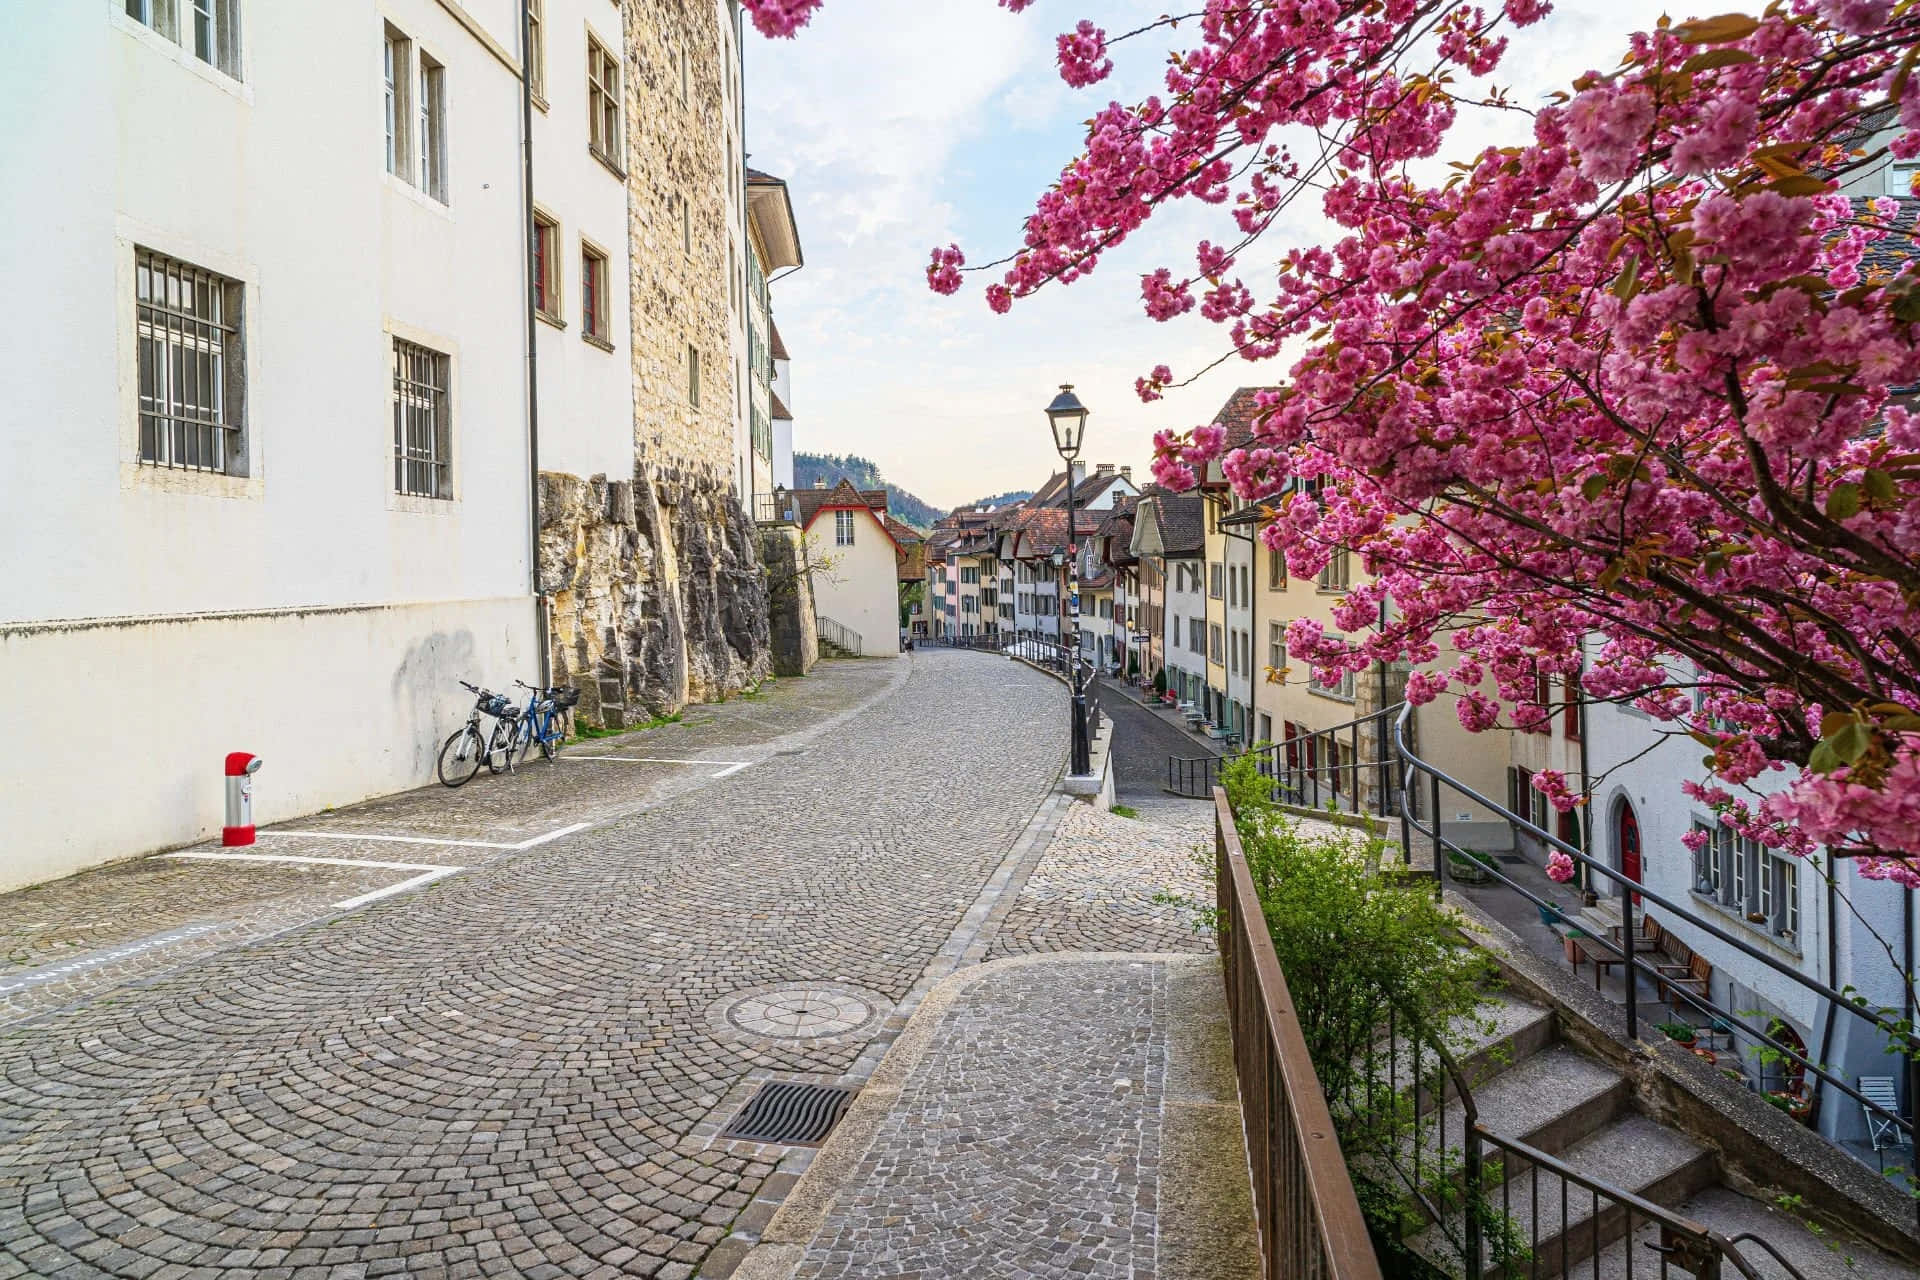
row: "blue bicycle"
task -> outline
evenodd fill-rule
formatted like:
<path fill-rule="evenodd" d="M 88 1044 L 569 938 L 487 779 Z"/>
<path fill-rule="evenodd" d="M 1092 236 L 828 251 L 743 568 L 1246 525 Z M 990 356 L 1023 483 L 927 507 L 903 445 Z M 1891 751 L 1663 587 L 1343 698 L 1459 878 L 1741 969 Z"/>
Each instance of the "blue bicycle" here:
<path fill-rule="evenodd" d="M 526 706 L 497 723 L 488 756 L 488 765 L 496 773 L 513 771 L 537 742 L 543 758 L 551 761 L 557 758 L 565 738 L 565 712 L 577 705 L 580 696 L 579 689 L 554 687 L 539 689 L 515 679 L 515 685 L 529 692 Z"/>

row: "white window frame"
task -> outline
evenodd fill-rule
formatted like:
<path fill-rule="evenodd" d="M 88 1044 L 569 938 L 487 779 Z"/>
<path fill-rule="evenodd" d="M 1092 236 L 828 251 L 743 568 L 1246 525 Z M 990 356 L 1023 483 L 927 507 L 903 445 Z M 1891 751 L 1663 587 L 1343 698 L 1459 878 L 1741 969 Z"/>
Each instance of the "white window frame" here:
<path fill-rule="evenodd" d="M 383 35 L 383 63 L 386 169 L 391 176 L 406 182 L 410 169 L 412 108 L 412 41 L 394 26 L 386 24 Z"/>
<path fill-rule="evenodd" d="M 135 352 L 136 463 L 147 469 L 248 476 L 246 319 L 245 284 L 219 272 L 143 246 L 134 247 L 133 303 Z M 190 403 L 175 371 L 191 359 L 194 363 L 195 403 Z M 159 344 L 162 358 L 143 361 L 141 352 L 150 344 Z M 203 382 L 211 382 L 211 395 L 200 389 Z"/>
<path fill-rule="evenodd" d="M 389 335 L 391 377 L 390 403 L 393 420 L 393 472 L 391 492 L 400 498 L 436 502 L 454 499 L 451 440 L 452 436 L 453 362 L 451 354 L 394 333 Z M 409 411 L 431 415 L 424 423 L 407 417 Z M 430 376 L 423 385 L 418 375 L 424 371 Z M 430 394 L 422 396 L 418 389 L 424 385 Z"/>
<path fill-rule="evenodd" d="M 842 509 L 835 511 L 835 545 L 845 547 L 855 545 L 855 513 L 850 510 Z M 971 597 L 966 597 L 967 603 L 964 607 L 971 609 Z M 963 567 L 962 574 L 962 582 L 968 581 L 965 576 L 966 571 Z"/>
<path fill-rule="evenodd" d="M 415 123 L 418 135 L 415 141 L 416 159 L 414 184 L 422 194 L 443 204 L 447 203 L 445 117 L 445 67 L 423 50 L 417 50 L 417 98 Z"/>
<path fill-rule="evenodd" d="M 1334 593 L 1343 593 L 1349 589 L 1351 576 L 1350 554 L 1348 549 L 1343 546 L 1335 549 L 1332 557 L 1319 576 L 1316 589 L 1321 592 Z"/>
<path fill-rule="evenodd" d="M 179 47 L 187 54 L 235 81 L 243 81 L 240 0 L 122 0 L 121 10 L 130 19 Z"/>
<path fill-rule="evenodd" d="M 544 0 L 527 0 L 527 24 L 528 44 L 527 71 L 530 90 L 538 105 L 545 106 L 545 51 Z"/>
<path fill-rule="evenodd" d="M 624 110 L 621 61 L 590 30 L 587 37 L 588 123 L 589 153 L 618 175 L 623 175 Z"/>

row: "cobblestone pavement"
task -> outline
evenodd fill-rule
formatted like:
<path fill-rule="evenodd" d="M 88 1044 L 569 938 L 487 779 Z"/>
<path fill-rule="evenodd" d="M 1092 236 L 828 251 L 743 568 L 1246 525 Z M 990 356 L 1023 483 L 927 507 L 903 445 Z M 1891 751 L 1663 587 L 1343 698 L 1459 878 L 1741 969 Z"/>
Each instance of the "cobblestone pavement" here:
<path fill-rule="evenodd" d="M 773 1173 L 782 1150 L 712 1139 L 758 1075 L 837 1079 L 878 1058 L 873 1045 L 899 1022 L 819 1039 L 754 1034 L 755 1018 L 715 1020 L 731 996 L 798 984 L 898 1001 L 955 961 L 988 909 L 981 888 L 1004 881 L 1003 863 L 1063 762 L 1055 684 L 1024 667 L 962 653 L 922 653 L 898 662 L 832 664 L 762 701 L 692 717 L 672 754 L 754 764 L 739 772 L 592 762 L 550 768 L 551 797 L 509 786 L 452 794 L 416 793 L 328 817 L 320 830 L 371 835 L 373 826 L 475 833 L 501 848 L 458 850 L 464 870 L 421 889 L 209 954 L 14 1024 L 0 1041 L 0 1275 L 258 1278 L 691 1275 Z M 588 820 L 596 825 L 520 850 L 512 837 Z M 621 753 L 666 756 L 652 741 Z"/>
<path fill-rule="evenodd" d="M 1164 793 L 1170 757 L 1194 757 L 1219 753 L 1216 744 L 1187 732 L 1161 712 L 1145 706 L 1128 693 L 1110 683 L 1102 688 L 1101 706 L 1114 722 L 1112 753 L 1114 759 L 1116 799 L 1131 806 L 1175 800 Z"/>

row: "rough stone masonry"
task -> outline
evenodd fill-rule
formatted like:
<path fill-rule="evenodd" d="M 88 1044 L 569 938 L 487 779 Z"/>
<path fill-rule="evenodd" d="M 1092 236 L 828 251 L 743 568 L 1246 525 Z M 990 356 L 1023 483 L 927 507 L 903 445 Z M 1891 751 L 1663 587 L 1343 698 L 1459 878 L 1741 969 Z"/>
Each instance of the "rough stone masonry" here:
<path fill-rule="evenodd" d="M 550 602 L 550 637 L 556 681 L 582 688 L 581 714 L 602 725 L 621 726 L 729 695 L 764 678 L 771 668 L 767 593 L 753 526 L 730 483 L 737 388 L 733 385 L 727 252 L 727 150 L 717 7 L 708 0 L 627 0 L 625 13 L 628 206 L 631 277 L 634 466 L 630 478 L 541 473 L 540 571 Z M 683 205 L 691 219 L 690 247 L 683 224 Z M 687 61 L 687 89 L 682 91 L 681 58 Z"/>

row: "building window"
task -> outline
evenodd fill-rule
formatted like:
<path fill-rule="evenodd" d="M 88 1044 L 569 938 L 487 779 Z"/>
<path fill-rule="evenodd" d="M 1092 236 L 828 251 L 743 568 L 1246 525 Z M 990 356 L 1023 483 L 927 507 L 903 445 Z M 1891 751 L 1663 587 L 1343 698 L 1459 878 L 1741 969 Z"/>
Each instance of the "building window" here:
<path fill-rule="evenodd" d="M 1277 672 L 1285 668 L 1287 664 L 1287 654 L 1285 645 L 1283 624 L 1278 622 L 1269 622 L 1269 656 L 1268 665 Z"/>
<path fill-rule="evenodd" d="M 395 337 L 393 344 L 394 485 L 397 493 L 447 500 L 452 496 L 450 465 L 450 428 L 448 402 L 449 358 L 445 355 Z"/>
<path fill-rule="evenodd" d="M 621 94 L 619 61 L 590 35 L 588 39 L 589 150 L 604 163 L 618 172 L 621 168 Z"/>
<path fill-rule="evenodd" d="M 1209 652 L 1210 660 L 1217 664 L 1224 664 L 1223 630 L 1219 624 L 1209 624 Z"/>
<path fill-rule="evenodd" d="M 535 308 L 539 315 L 556 324 L 562 323 L 559 313 L 561 294 L 559 277 L 558 224 L 546 216 L 535 212 L 532 242 L 532 272 Z"/>
<path fill-rule="evenodd" d="M 1564 684 L 1566 701 L 1563 713 L 1563 731 L 1566 738 L 1571 741 L 1579 741 L 1581 737 L 1581 681 L 1577 672 L 1566 677 Z"/>
<path fill-rule="evenodd" d="M 688 394 L 690 407 L 696 409 L 700 408 L 700 356 L 696 347 L 688 345 Z"/>
<path fill-rule="evenodd" d="M 530 89 L 536 98 L 544 100 L 544 0 L 527 0 L 526 18 L 527 32 L 527 72 Z"/>
<path fill-rule="evenodd" d="M 683 195 L 679 200 L 683 249 L 683 254 L 691 259 L 693 249 L 693 243 L 691 221 L 691 201 Z"/>
<path fill-rule="evenodd" d="M 836 519 L 835 524 L 836 546 L 852 546 L 855 542 L 854 513 L 848 510 L 840 510 L 835 513 Z M 977 582 L 977 570 L 962 569 L 962 582 Z M 966 597 L 968 602 L 965 607 L 971 609 L 971 597 Z M 976 574 L 971 578 L 967 577 L 969 573 Z"/>
<path fill-rule="evenodd" d="M 691 75 L 690 55 L 686 46 L 682 45 L 678 52 L 679 86 L 680 99 L 683 105 L 689 103 Z"/>
<path fill-rule="evenodd" d="M 127 15 L 168 39 L 180 44 L 200 59 L 232 78 L 239 79 L 241 74 L 240 55 L 239 0 L 125 0 L 124 8 Z M 182 29 L 179 15 L 183 6 L 187 13 L 186 30 Z"/>
<path fill-rule="evenodd" d="M 607 258 L 593 248 L 583 245 L 581 265 L 581 314 L 583 337 L 605 343 L 609 338 L 606 302 Z"/>
<path fill-rule="evenodd" d="M 1350 576 L 1350 561 L 1348 548 L 1342 547 L 1336 549 L 1332 558 L 1319 576 L 1317 587 L 1320 591 L 1343 592 L 1348 589 Z"/>
<path fill-rule="evenodd" d="M 245 474 L 243 440 L 245 390 L 241 284 L 205 270 L 143 249 L 136 251 L 136 332 L 139 368 L 138 405 L 140 462 L 163 467 Z"/>
<path fill-rule="evenodd" d="M 444 153 L 444 68 L 424 53 L 419 55 L 416 186 L 425 194 L 444 203 L 446 198 Z"/>
<path fill-rule="evenodd" d="M 385 34 L 383 54 L 386 166 L 389 173 L 404 180 L 408 177 L 408 134 L 411 51 L 411 43 L 395 28 L 388 26 Z"/>
<path fill-rule="evenodd" d="M 1224 598 L 1225 569 L 1223 565 L 1217 563 L 1210 566 L 1210 580 L 1209 593 L 1212 598 L 1219 599 Z"/>
<path fill-rule="evenodd" d="M 1287 584 L 1287 569 L 1284 555 L 1276 551 L 1268 551 L 1269 576 L 1269 589 L 1274 590 L 1284 589 Z"/>

